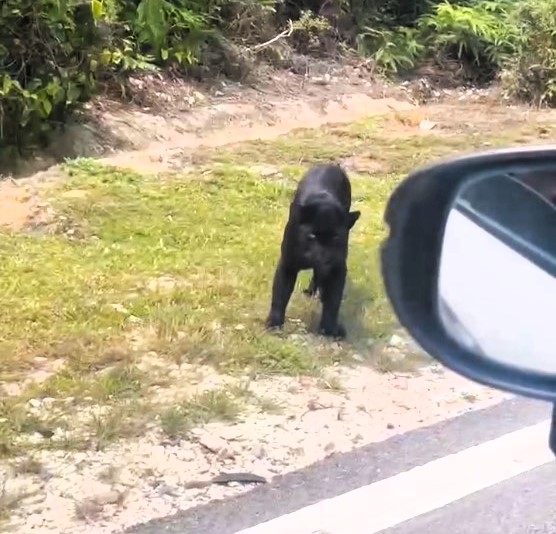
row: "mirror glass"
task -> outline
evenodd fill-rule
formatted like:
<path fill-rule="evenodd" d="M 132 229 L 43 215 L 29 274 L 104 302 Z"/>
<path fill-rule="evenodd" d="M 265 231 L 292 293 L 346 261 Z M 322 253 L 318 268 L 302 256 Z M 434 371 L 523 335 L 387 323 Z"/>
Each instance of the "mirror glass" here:
<path fill-rule="evenodd" d="M 520 171 L 493 173 L 467 181 L 458 192 L 448 214 L 442 245 L 438 283 L 438 311 L 442 324 L 451 337 L 474 353 L 510 366 L 550 374 L 556 374 L 556 168 L 551 170 Z"/>

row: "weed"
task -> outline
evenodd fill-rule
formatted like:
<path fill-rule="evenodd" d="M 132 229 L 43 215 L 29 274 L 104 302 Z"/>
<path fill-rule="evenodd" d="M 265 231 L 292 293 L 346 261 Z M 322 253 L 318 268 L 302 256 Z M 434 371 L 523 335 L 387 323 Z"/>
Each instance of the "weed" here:
<path fill-rule="evenodd" d="M 232 384 L 228 385 L 227 389 L 230 394 L 234 397 L 238 399 L 247 399 L 251 398 L 253 394 L 250 388 L 250 381 L 248 378 Z"/>
<path fill-rule="evenodd" d="M 163 432 L 169 437 L 173 439 L 184 436 L 191 428 L 205 424 L 212 421 L 233 421 L 241 414 L 241 406 L 237 398 L 231 394 L 229 388 L 223 389 L 209 390 L 191 397 L 177 406 L 172 407 L 164 411 L 160 416 L 160 421 Z"/>
<path fill-rule="evenodd" d="M 84 436 L 90 433 L 92 444 L 96 450 L 102 450 L 108 445 L 117 439 L 122 438 L 132 438 L 137 437 L 143 434 L 146 428 L 148 419 L 150 415 L 150 410 L 148 406 L 135 400 L 128 403 L 117 404 L 105 411 L 93 415 L 88 426 L 82 433 Z M 71 448 L 71 440 L 75 439 L 78 444 L 80 440 L 78 436 L 71 436 L 67 446 Z"/>
<path fill-rule="evenodd" d="M 204 424 L 210 421 L 233 421 L 241 414 L 241 407 L 237 400 L 226 390 L 220 390 L 210 390 L 194 396 L 182 403 L 181 407 L 184 413 L 192 424 Z"/>
<path fill-rule="evenodd" d="M 341 391 L 344 389 L 341 380 L 338 376 L 333 375 L 328 377 L 320 379 L 318 383 L 319 387 L 333 391 Z"/>
<path fill-rule="evenodd" d="M 179 406 L 173 406 L 163 411 L 160 415 L 160 425 L 164 434 L 171 439 L 177 439 L 185 436 L 191 427 L 187 416 Z"/>
<path fill-rule="evenodd" d="M 136 368 L 129 366 L 125 366 L 119 365 L 104 372 L 100 378 L 92 384 L 91 391 L 94 400 L 101 402 L 110 400 L 133 397 L 138 394 L 141 388 L 141 384 L 145 382 L 141 374 Z"/>
<path fill-rule="evenodd" d="M 467 392 L 462 394 L 462 399 L 470 403 L 475 403 L 478 399 L 476 394 L 472 394 Z"/>
<path fill-rule="evenodd" d="M 257 399 L 257 403 L 261 412 L 269 414 L 279 414 L 283 412 L 284 407 L 282 403 L 272 398 L 268 397 L 262 397 Z"/>

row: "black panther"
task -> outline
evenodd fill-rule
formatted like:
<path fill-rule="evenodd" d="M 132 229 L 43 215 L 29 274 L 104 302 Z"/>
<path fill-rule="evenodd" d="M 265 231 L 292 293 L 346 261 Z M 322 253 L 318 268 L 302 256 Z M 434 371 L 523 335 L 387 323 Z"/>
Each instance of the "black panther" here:
<path fill-rule="evenodd" d="M 312 167 L 300 181 L 290 206 L 289 216 L 282 239 L 280 259 L 273 280 L 271 308 L 266 323 L 269 328 L 282 327 L 285 320 L 285 314 L 299 271 L 313 269 L 313 277 L 306 292 L 314 296 L 318 291 L 322 305 L 322 312 L 319 331 L 324 336 L 342 338 L 346 335 L 345 327 L 337 321 L 346 279 L 349 232 L 360 216 L 360 211 L 350 212 L 351 202 L 351 185 L 348 177 L 340 166 L 333 164 L 323 164 Z"/>

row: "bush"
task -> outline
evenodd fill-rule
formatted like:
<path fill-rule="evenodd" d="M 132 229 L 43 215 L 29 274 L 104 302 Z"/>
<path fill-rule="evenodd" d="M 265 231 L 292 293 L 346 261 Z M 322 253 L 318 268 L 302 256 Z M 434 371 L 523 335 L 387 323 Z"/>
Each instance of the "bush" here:
<path fill-rule="evenodd" d="M 461 63 L 468 77 L 475 81 L 492 79 L 511 55 L 516 52 L 517 26 L 508 23 L 513 0 L 480 0 L 463 6 L 445 0 L 432 7 L 432 12 L 420 16 L 412 27 L 399 27 L 392 29 L 385 27 L 374 28 L 368 27 L 363 28 L 358 38 L 359 47 L 362 52 L 372 56 L 380 69 L 387 73 L 397 73 L 401 70 L 410 70 L 422 60 L 432 58 L 440 65 L 455 60 Z"/>
<path fill-rule="evenodd" d="M 506 66 L 502 74 L 502 80 L 507 92 L 511 95 L 538 105 L 556 106 L 556 0 L 524 0 L 516 5 L 515 11 L 512 15 L 512 21 L 518 29 L 518 37 L 516 54 L 506 62 Z"/>
<path fill-rule="evenodd" d="M 397 73 L 414 68 L 423 60 L 433 58 L 440 64 L 447 60 L 459 60 L 472 80 L 490 80 L 502 70 L 504 85 L 510 94 L 541 104 L 556 105 L 556 0 L 474 0 L 456 1 L 420 0 L 411 3 L 406 0 L 3 0 L 0 6 L 0 149 L 10 146 L 18 149 L 48 142 L 50 130 L 65 123 L 69 114 L 98 91 L 99 85 L 114 77 L 124 83 L 126 72 L 171 67 L 191 72 L 193 66 L 202 63 L 196 72 L 209 72 L 215 61 L 222 64 L 221 71 L 232 75 L 251 67 L 253 57 L 243 62 L 245 46 L 268 40 L 291 18 L 295 29 L 287 42 L 305 54 L 332 50 L 341 38 L 361 52 L 374 58 L 377 68 L 384 73 Z M 243 49 L 230 46 L 230 37 L 244 45 Z M 266 46 L 260 57 L 272 54 Z"/>
<path fill-rule="evenodd" d="M 435 57 L 439 63 L 455 59 L 461 62 L 471 77 L 480 80 L 492 79 L 507 60 L 516 50 L 517 29 L 513 24 L 509 24 L 511 10 L 515 2 L 511 0 L 482 0 L 468 5 L 455 5 L 445 1 L 437 5 L 432 12 L 420 18 L 417 25 L 422 43 Z"/>
<path fill-rule="evenodd" d="M 379 71 L 385 74 L 397 74 L 401 72 L 413 69 L 418 62 L 423 56 L 425 49 L 424 45 L 420 42 L 418 33 L 415 29 L 403 27 L 392 30 L 387 28 L 375 29 L 366 26 L 361 33 L 357 36 L 357 43 L 359 52 L 363 54 L 372 56 Z"/>
<path fill-rule="evenodd" d="M 101 5 L 97 0 L 92 4 L 76 4 L 60 0 L 3 0 L 0 10 L 0 104 L 0 143 L 21 147 L 31 141 L 44 142 L 46 134 L 51 125 L 65 122 L 67 114 L 79 103 L 88 99 L 94 89 L 94 73 L 99 63 L 98 57 L 100 36 L 96 26 L 95 17 L 102 17 Z"/>
<path fill-rule="evenodd" d="M 199 52 L 201 42 L 215 31 L 211 27 L 212 17 L 216 15 L 220 3 L 201 0 L 124 0 L 118 16 L 121 21 L 131 21 L 131 28 L 134 37 L 141 51 L 154 57 L 156 63 L 160 65 L 170 61 L 182 66 L 195 63 Z"/>
<path fill-rule="evenodd" d="M 233 2 L 225 0 L 84 0 L 80 3 L 66 0 L 3 0 L 0 7 L 0 149 L 14 147 L 21 152 L 23 148 L 47 143 L 51 130 L 65 123 L 69 113 L 92 96 L 98 88 L 99 83 L 120 73 L 153 68 L 171 63 L 181 67 L 186 67 L 196 62 L 202 43 L 214 35 L 219 21 L 220 7 Z M 6 150 L 1 150 L 0 157 L 6 157 Z"/>

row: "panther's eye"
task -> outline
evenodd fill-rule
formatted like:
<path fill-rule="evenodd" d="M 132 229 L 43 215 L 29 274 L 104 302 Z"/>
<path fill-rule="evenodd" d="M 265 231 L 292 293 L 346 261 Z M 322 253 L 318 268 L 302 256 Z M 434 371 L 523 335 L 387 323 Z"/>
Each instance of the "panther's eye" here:
<path fill-rule="evenodd" d="M 310 233 L 309 235 L 308 233 L 308 239 L 310 240 L 314 240 L 316 239 L 316 235 L 314 233 Z"/>

